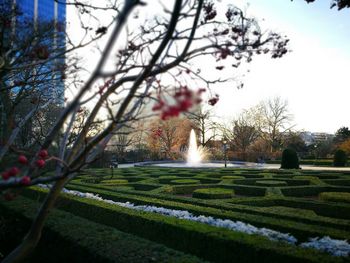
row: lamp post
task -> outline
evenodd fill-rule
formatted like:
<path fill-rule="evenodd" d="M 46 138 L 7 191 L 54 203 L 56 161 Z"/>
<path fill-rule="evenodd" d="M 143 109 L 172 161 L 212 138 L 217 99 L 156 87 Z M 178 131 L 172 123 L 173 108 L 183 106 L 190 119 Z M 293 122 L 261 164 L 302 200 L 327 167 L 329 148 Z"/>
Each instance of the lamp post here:
<path fill-rule="evenodd" d="M 225 138 L 223 138 L 222 143 L 223 143 L 224 153 L 224 166 L 226 169 L 227 165 L 227 139 Z"/>
<path fill-rule="evenodd" d="M 314 164 L 316 167 L 317 163 L 317 144 L 315 144 L 314 147 L 315 160 Z"/>

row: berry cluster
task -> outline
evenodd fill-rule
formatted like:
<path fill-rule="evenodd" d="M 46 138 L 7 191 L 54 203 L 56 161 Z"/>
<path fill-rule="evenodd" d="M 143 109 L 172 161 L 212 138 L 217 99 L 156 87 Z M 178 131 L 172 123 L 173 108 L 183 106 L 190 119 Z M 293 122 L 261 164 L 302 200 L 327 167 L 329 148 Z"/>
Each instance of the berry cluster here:
<path fill-rule="evenodd" d="M 152 109 L 154 111 L 161 111 L 161 118 L 162 120 L 166 120 L 170 118 L 179 116 L 180 113 L 188 111 L 193 105 L 201 103 L 202 99 L 200 97 L 202 93 L 206 91 L 206 89 L 200 89 L 196 92 L 195 92 L 191 90 L 186 86 L 181 86 L 179 90 L 175 92 L 174 96 L 173 97 L 175 101 L 175 104 L 171 105 L 167 105 L 167 104 L 164 100 L 160 98 L 157 104 L 156 103 Z"/>
<path fill-rule="evenodd" d="M 2 173 L 1 176 L 4 181 L 8 180 L 12 177 L 19 177 L 21 173 L 21 169 L 16 166 L 13 166 Z M 48 156 L 48 151 L 44 149 L 43 149 L 38 153 L 38 158 L 35 163 L 36 167 L 40 169 L 44 167 L 46 162 L 45 159 L 47 159 L 49 155 Z M 29 163 L 27 158 L 25 155 L 21 154 L 22 155 L 19 155 L 17 160 L 19 164 L 23 166 L 27 166 Z M 24 185 L 28 185 L 32 182 L 30 177 L 26 175 L 27 176 L 22 176 L 20 179 L 21 184 Z"/>

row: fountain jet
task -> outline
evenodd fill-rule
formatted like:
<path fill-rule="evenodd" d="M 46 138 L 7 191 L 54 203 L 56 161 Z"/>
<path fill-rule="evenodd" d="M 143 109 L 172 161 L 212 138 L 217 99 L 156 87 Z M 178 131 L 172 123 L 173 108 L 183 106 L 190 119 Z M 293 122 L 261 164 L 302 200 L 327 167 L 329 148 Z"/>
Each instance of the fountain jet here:
<path fill-rule="evenodd" d="M 190 133 L 190 137 L 187 155 L 187 165 L 192 166 L 199 166 L 202 160 L 202 156 L 201 149 L 197 147 L 197 144 L 196 135 L 193 129 L 192 129 Z"/>

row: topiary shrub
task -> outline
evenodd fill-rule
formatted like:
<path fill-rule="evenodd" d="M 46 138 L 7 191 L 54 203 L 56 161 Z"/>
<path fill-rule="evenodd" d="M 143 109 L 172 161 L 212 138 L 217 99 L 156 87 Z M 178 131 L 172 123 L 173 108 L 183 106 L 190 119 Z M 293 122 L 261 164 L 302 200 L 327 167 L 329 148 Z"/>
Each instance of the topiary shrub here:
<path fill-rule="evenodd" d="M 347 156 L 345 152 L 345 151 L 339 149 L 339 150 L 336 151 L 334 155 L 333 165 L 336 167 L 342 167 L 346 166 L 347 160 Z"/>
<path fill-rule="evenodd" d="M 284 150 L 282 154 L 281 169 L 299 169 L 299 160 L 296 151 L 288 148 Z"/>

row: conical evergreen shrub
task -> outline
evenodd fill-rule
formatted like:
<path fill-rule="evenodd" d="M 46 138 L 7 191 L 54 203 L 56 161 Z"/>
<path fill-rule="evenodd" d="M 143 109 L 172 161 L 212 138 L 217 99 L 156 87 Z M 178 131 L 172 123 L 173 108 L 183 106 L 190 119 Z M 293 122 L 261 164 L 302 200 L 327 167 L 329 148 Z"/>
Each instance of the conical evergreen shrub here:
<path fill-rule="evenodd" d="M 336 167 L 345 167 L 347 162 L 347 156 L 345 152 L 345 151 L 339 149 L 335 152 L 334 156 L 333 165 Z"/>
<path fill-rule="evenodd" d="M 294 149 L 290 149 L 288 148 L 283 151 L 282 156 L 281 169 L 299 169 L 299 160 L 296 152 Z"/>

